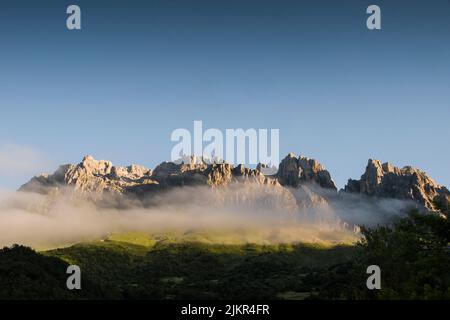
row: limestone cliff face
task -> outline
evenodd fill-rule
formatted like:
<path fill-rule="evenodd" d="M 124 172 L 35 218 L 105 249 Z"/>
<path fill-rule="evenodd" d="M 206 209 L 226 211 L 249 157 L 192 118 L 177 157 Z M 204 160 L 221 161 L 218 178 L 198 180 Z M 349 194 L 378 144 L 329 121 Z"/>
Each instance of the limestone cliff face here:
<path fill-rule="evenodd" d="M 315 160 L 300 156 L 298 159 L 292 152 L 288 156 L 281 161 L 277 175 L 278 181 L 283 185 L 297 188 L 301 185 L 307 183 L 313 183 L 323 188 L 337 190 L 329 172 L 319 163 Z"/>
<path fill-rule="evenodd" d="M 235 167 L 227 163 L 208 163 L 193 156 L 189 162 L 178 164 L 171 162 L 165 162 L 157 166 L 154 170 L 152 176 L 162 187 L 166 187 L 192 185 L 202 185 L 217 186 L 226 185 L 233 182 L 252 182 L 262 184 L 277 184 L 276 180 L 272 178 L 264 176 L 259 169 L 249 169 L 241 165 Z"/>
<path fill-rule="evenodd" d="M 35 177 L 29 182 L 22 186 L 18 191 L 32 191 L 42 193 L 46 193 L 52 189 L 66 187 L 72 187 L 76 191 L 81 193 L 98 194 L 105 192 L 121 193 L 128 187 L 135 185 L 153 183 L 149 178 L 152 172 L 151 170 L 141 166 L 117 167 L 113 166 L 111 162 L 102 160 L 98 161 L 91 156 L 85 156 L 81 163 L 74 165 L 70 164 L 61 166 L 53 175 L 43 174 Z"/>
<path fill-rule="evenodd" d="M 47 193 L 64 188 L 71 188 L 80 194 L 88 194 L 92 199 L 106 193 L 134 196 L 149 199 L 154 192 L 160 192 L 178 187 L 189 186 L 207 186 L 214 188 L 236 184 L 246 184 L 251 191 L 251 186 L 266 186 L 266 195 L 271 192 L 280 194 L 291 193 L 287 197 L 295 196 L 297 207 L 327 206 L 330 199 L 336 198 L 336 187 L 329 172 L 316 160 L 303 157 L 298 157 L 291 153 L 281 161 L 277 175 L 266 176 L 261 172 L 262 164 L 255 169 L 246 168 L 242 165 L 235 166 L 225 163 L 211 163 L 192 157 L 181 163 L 165 162 L 157 166 L 153 171 L 142 166 L 134 165 L 126 167 L 115 167 L 110 161 L 97 160 L 87 155 L 78 165 L 63 165 L 54 173 L 50 175 L 45 174 L 37 176 L 21 187 L 20 191 Z M 349 180 L 343 191 L 372 197 L 411 200 L 428 209 L 448 214 L 450 199 L 450 191 L 435 182 L 423 172 L 411 167 L 397 168 L 387 163 L 383 164 L 377 160 L 369 160 L 366 170 L 359 180 Z"/>
<path fill-rule="evenodd" d="M 264 176 L 259 170 L 249 169 L 241 165 L 235 167 L 227 163 L 209 164 L 192 157 L 188 163 L 182 163 L 164 162 L 157 166 L 153 171 L 142 166 L 134 165 L 127 167 L 114 167 L 110 161 L 96 160 L 91 156 L 86 156 L 79 165 L 62 165 L 53 175 L 43 174 L 35 177 L 29 182 L 23 185 L 19 190 L 46 193 L 52 188 L 71 187 L 75 190 L 82 193 L 101 193 L 105 192 L 120 193 L 142 193 L 182 186 L 208 185 L 214 187 L 228 184 L 232 182 L 251 182 L 260 184 L 275 185 L 279 184 L 276 179 Z"/>
<path fill-rule="evenodd" d="M 450 193 L 448 189 L 438 184 L 425 173 L 418 169 L 408 166 L 402 168 L 398 168 L 388 163 L 381 163 L 381 161 L 369 159 L 365 172 L 358 181 L 350 179 L 344 189 L 344 192 L 356 193 L 383 198 L 390 198 L 412 200 L 430 210 L 437 211 L 448 212 L 449 205 Z"/>

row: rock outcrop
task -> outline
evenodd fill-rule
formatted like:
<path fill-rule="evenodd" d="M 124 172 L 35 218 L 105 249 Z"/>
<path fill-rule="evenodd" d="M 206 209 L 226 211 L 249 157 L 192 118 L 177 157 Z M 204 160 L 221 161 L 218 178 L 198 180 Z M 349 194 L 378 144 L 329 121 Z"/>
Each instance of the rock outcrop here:
<path fill-rule="evenodd" d="M 337 190 L 336 186 L 331 177 L 330 173 L 319 163 L 315 160 L 300 156 L 298 159 L 292 152 L 288 156 L 281 161 L 277 175 L 278 180 L 282 185 L 297 188 L 302 184 L 309 183 L 316 184 L 322 188 Z"/>
<path fill-rule="evenodd" d="M 72 187 L 77 191 L 81 193 L 98 194 L 105 192 L 122 193 L 128 188 L 132 186 L 150 184 L 156 184 L 157 182 L 150 179 L 152 172 L 151 170 L 141 166 L 134 165 L 127 167 L 114 167 L 111 162 L 102 160 L 98 161 L 91 156 L 87 156 L 77 165 L 70 164 L 61 166 L 53 175 L 43 174 L 35 177 L 29 182 L 21 187 L 18 191 L 30 191 L 42 193 L 47 193 L 52 189 L 66 187 Z"/>
<path fill-rule="evenodd" d="M 409 200 L 415 201 L 428 210 L 437 211 L 448 213 L 450 194 L 448 189 L 438 184 L 433 180 L 424 172 L 418 169 L 408 166 L 402 168 L 398 168 L 388 163 L 381 163 L 380 161 L 369 159 L 365 172 L 359 180 L 349 180 L 343 191 L 345 192 L 362 194 L 368 196 L 383 198 L 391 198 Z"/>
<path fill-rule="evenodd" d="M 209 186 L 213 188 L 230 185 L 234 183 L 242 183 L 265 186 L 278 188 L 273 192 L 279 192 L 280 188 L 291 193 L 295 198 L 299 207 L 325 206 L 337 196 L 336 186 L 327 170 L 315 160 L 304 157 L 297 157 L 291 153 L 281 161 L 277 175 L 264 175 L 261 170 L 266 167 L 261 164 L 255 169 L 250 169 L 241 165 L 235 166 L 225 163 L 214 163 L 193 157 L 185 159 L 182 163 L 164 162 L 157 166 L 153 171 L 142 166 L 134 165 L 126 167 L 115 167 L 110 161 L 96 160 L 88 155 L 78 165 L 63 165 L 54 173 L 50 175 L 45 174 L 34 177 L 31 181 L 22 186 L 19 190 L 37 192 L 46 194 L 62 188 L 71 188 L 81 194 L 94 195 L 90 198 L 107 193 L 150 198 L 152 193 L 185 186 Z M 423 172 L 411 167 L 398 168 L 388 163 L 381 164 L 379 160 L 369 160 L 366 170 L 359 181 L 350 179 L 342 192 L 381 198 L 390 198 L 414 201 L 428 210 L 449 214 L 450 191 L 435 182 Z"/>
<path fill-rule="evenodd" d="M 279 184 L 275 178 L 264 176 L 259 169 L 249 169 L 241 165 L 235 167 L 226 163 L 215 163 L 209 164 L 193 156 L 188 163 L 182 163 L 164 162 L 157 166 L 153 171 L 142 166 L 134 165 L 127 167 L 114 167 L 110 161 L 96 160 L 91 156 L 86 156 L 79 165 L 62 165 L 53 175 L 43 174 L 35 177 L 21 187 L 18 191 L 30 191 L 42 193 L 47 193 L 50 189 L 66 187 L 71 187 L 75 190 L 82 193 L 95 193 L 99 194 L 104 192 L 119 193 L 133 193 L 140 194 L 153 191 L 162 190 L 174 187 L 204 185 L 214 186 L 226 185 L 232 182 L 249 182 L 272 185 Z"/>

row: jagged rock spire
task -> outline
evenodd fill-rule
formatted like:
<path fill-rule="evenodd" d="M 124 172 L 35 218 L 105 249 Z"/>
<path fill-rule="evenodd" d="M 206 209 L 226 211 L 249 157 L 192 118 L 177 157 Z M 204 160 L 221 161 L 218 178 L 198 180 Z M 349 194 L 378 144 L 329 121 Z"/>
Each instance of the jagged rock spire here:
<path fill-rule="evenodd" d="M 313 159 L 311 159 L 301 156 L 297 158 L 295 154 L 290 153 L 281 161 L 277 175 L 279 183 L 283 185 L 297 188 L 300 185 L 304 183 L 314 183 L 323 188 L 337 190 L 336 186 L 332 179 L 330 174 L 320 163 Z"/>
<path fill-rule="evenodd" d="M 259 165 L 257 169 L 249 169 L 241 165 L 235 167 L 226 163 L 210 163 L 189 161 L 188 163 L 179 163 L 165 162 L 156 167 L 154 171 L 142 166 L 134 165 L 127 167 L 115 167 L 110 161 L 96 160 L 91 156 L 87 156 L 77 165 L 63 165 L 52 175 L 43 174 L 35 177 L 29 182 L 22 186 L 19 190 L 47 193 L 56 188 L 71 187 L 76 191 L 91 194 L 100 194 L 104 192 L 110 192 L 124 194 L 136 194 L 148 196 L 151 192 L 179 186 L 200 185 L 218 186 L 236 182 L 252 182 L 260 184 L 283 186 L 294 188 L 308 188 L 311 184 L 326 190 L 336 191 L 336 187 L 329 172 L 316 160 L 290 153 L 280 163 L 278 173 L 273 176 L 265 176 L 261 171 L 264 165 Z M 348 192 L 383 198 L 391 198 L 415 201 L 430 210 L 442 212 L 448 214 L 449 210 L 450 196 L 448 189 L 436 183 L 426 174 L 418 169 L 410 167 L 398 168 L 388 163 L 383 164 L 379 161 L 370 159 L 364 173 L 359 180 L 349 180 L 343 191 Z"/>
<path fill-rule="evenodd" d="M 414 201 L 422 205 L 429 210 L 447 212 L 448 210 L 450 195 L 448 189 L 438 184 L 424 172 L 416 168 L 408 166 L 401 168 L 396 167 L 388 163 L 382 163 L 378 160 L 369 159 L 364 173 L 359 180 L 350 179 L 344 189 L 344 192 L 356 193 L 384 198 L 392 198 L 410 200 Z"/>

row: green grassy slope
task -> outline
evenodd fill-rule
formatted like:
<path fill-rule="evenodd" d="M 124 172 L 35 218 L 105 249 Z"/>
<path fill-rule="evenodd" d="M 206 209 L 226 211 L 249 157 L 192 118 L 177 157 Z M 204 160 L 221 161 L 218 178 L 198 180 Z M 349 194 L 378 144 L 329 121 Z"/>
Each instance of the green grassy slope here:
<path fill-rule="evenodd" d="M 318 245 L 257 245 L 253 244 L 241 245 L 210 244 L 194 242 L 171 242 L 166 240 L 153 243 L 143 241 L 148 245 L 138 245 L 130 242 L 108 240 L 94 243 L 81 244 L 70 247 L 45 252 L 46 256 L 57 257 L 71 264 L 76 264 L 100 285 L 112 287 L 115 295 L 124 298 L 179 299 L 185 298 L 196 299 L 246 299 L 250 298 L 259 299 L 271 298 L 275 299 L 307 297 L 315 290 L 302 280 L 312 271 L 349 260 L 353 251 L 353 247 L 326 247 Z M 133 235 L 133 242 L 139 242 L 138 237 Z"/>
<path fill-rule="evenodd" d="M 211 242 L 212 234 L 198 234 L 191 232 L 185 237 L 176 232 L 153 234 L 133 233 L 114 235 L 102 240 L 77 244 L 72 246 L 38 253 L 28 248 L 18 246 L 0 250 L 0 299 L 186 299 L 306 299 L 310 298 L 331 299 L 450 299 L 450 277 L 447 271 L 450 266 L 450 223 L 447 218 L 436 215 L 413 212 L 389 226 L 380 226 L 374 229 L 362 228 L 363 239 L 355 246 L 333 245 L 324 243 L 306 244 L 247 244 L 237 241 Z M 80 265 L 82 272 L 82 291 L 69 293 L 65 287 L 66 269 L 69 264 Z M 382 290 L 367 290 L 367 265 L 379 265 L 382 271 Z"/>

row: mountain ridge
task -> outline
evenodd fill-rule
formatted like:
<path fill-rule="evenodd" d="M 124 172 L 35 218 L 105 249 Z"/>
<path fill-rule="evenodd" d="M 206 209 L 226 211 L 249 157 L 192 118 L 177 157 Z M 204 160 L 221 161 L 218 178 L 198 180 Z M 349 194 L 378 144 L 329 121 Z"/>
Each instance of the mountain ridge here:
<path fill-rule="evenodd" d="M 91 155 L 85 156 L 79 164 L 68 164 L 60 166 L 53 174 L 43 174 L 36 176 L 20 187 L 19 191 L 37 192 L 46 194 L 53 190 L 68 186 L 81 193 L 95 195 L 110 193 L 148 197 L 153 193 L 167 190 L 177 187 L 206 185 L 214 188 L 235 183 L 251 183 L 301 190 L 308 195 L 311 202 L 324 202 L 323 198 L 334 197 L 343 194 L 357 194 L 375 198 L 389 198 L 403 200 L 411 200 L 426 210 L 447 214 L 449 213 L 450 193 L 446 187 L 437 183 L 421 170 L 408 166 L 401 168 L 396 167 L 389 163 L 382 163 L 378 160 L 369 159 L 365 171 L 359 180 L 349 179 L 345 187 L 338 191 L 329 171 L 317 160 L 289 153 L 280 163 L 278 171 L 275 175 L 265 175 L 261 172 L 264 165 L 260 164 L 254 170 L 241 165 L 234 166 L 227 163 L 210 163 L 201 158 L 193 156 L 181 163 L 163 162 L 152 170 L 143 166 L 133 164 L 127 167 L 114 166 L 110 161 L 94 159 Z"/>

